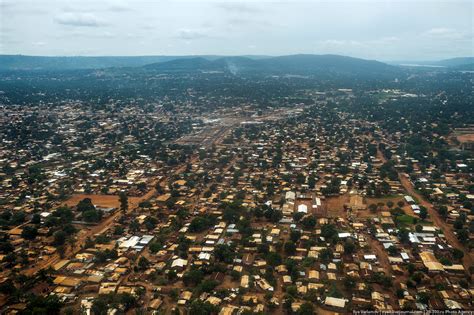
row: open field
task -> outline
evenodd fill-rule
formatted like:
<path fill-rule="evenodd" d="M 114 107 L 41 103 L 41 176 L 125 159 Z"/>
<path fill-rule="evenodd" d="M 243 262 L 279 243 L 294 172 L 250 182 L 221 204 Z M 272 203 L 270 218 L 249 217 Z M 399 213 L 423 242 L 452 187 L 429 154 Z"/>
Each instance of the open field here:
<path fill-rule="evenodd" d="M 345 194 L 340 196 L 334 197 L 329 197 L 322 201 L 327 210 L 327 216 L 331 218 L 341 217 L 344 216 L 345 212 L 344 205 L 345 204 L 349 202 L 349 194 Z"/>

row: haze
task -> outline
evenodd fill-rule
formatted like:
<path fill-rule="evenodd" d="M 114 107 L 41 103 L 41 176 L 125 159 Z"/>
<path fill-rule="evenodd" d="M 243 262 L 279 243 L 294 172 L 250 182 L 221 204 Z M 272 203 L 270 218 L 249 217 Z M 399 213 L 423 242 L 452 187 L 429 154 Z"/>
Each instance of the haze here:
<path fill-rule="evenodd" d="M 323 54 L 327 53 L 382 60 L 430 60 L 473 55 L 473 1 L 256 1 L 141 1 L 54 1 L 2 0 L 0 4 L 0 54 L 57 55 L 197 55 L 207 54 L 228 55 L 280 55 L 300 53 Z"/>

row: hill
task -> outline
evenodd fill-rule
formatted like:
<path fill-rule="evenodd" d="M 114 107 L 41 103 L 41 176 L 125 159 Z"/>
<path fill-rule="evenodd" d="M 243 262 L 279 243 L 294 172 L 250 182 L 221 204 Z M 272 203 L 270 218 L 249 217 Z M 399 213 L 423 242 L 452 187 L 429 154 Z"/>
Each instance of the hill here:
<path fill-rule="evenodd" d="M 95 57 L 89 56 L 65 57 L 32 56 L 16 55 L 0 55 L 0 71 L 23 70 L 69 70 L 92 69 L 98 69 L 116 67 L 140 67 L 152 63 L 165 62 L 177 59 L 182 59 L 193 58 L 190 56 L 99 56 Z M 212 58 L 211 55 L 206 57 Z"/>
<path fill-rule="evenodd" d="M 16 55 L 0 55 L 0 71 L 9 71 L 22 70 L 27 71 L 36 70 L 43 71 L 41 70 L 51 71 L 93 69 L 100 69 L 116 67 L 141 67 L 148 64 L 159 63 L 182 59 L 190 59 L 203 58 L 209 60 L 215 60 L 223 57 L 214 55 L 192 56 L 75 56 L 71 57 L 63 56 L 38 56 Z M 244 56 L 250 59 L 256 59 L 269 58 L 266 56 L 254 55 Z"/>
<path fill-rule="evenodd" d="M 441 66 L 450 67 L 461 67 L 459 66 L 474 64 L 474 57 L 460 57 L 458 58 L 454 58 L 442 60 L 437 62 L 436 64 Z"/>
<path fill-rule="evenodd" d="M 331 74 L 366 76 L 392 75 L 401 72 L 400 68 L 376 61 L 336 55 L 288 55 L 290 56 L 271 57 L 255 59 L 251 59 L 246 57 L 225 57 L 212 60 L 201 58 L 181 59 L 147 65 L 143 68 L 160 72 L 193 72 L 212 71 L 229 72 L 235 74 L 254 74 L 277 75 L 320 75 Z"/>

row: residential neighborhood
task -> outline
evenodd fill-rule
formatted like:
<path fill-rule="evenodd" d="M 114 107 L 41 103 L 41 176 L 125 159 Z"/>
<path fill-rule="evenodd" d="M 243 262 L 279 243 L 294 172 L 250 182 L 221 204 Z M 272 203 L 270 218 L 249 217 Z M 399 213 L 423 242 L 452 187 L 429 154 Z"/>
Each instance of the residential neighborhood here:
<path fill-rule="evenodd" d="M 462 153 L 448 163 L 433 161 L 441 152 L 427 159 L 415 145 L 407 147 L 404 133 L 390 131 L 381 123 L 360 118 L 349 110 L 341 111 L 333 106 L 354 100 L 352 89 L 337 89 L 328 91 L 304 91 L 292 98 L 281 98 L 279 107 L 256 111 L 254 103 L 239 107 L 223 106 L 209 112 L 197 110 L 189 104 L 156 103 L 144 108 L 110 100 L 103 110 L 89 109 L 83 104 L 66 102 L 57 106 L 45 104 L 43 109 L 18 106 L 3 106 L 0 118 L 4 137 L 0 145 L 1 181 L 1 252 L 0 301 L 3 314 L 20 314 L 33 305 L 60 305 L 64 314 L 132 314 L 185 314 L 199 310 L 203 314 L 276 314 L 345 313 L 361 310 L 383 311 L 444 309 L 449 310 L 473 310 L 473 304 L 473 159 L 471 147 L 455 145 L 456 136 L 437 136 Z M 15 299 L 19 288 L 41 296 L 43 300 Z M 379 91 L 374 93 L 391 94 L 390 99 L 406 97 L 401 91 Z"/>

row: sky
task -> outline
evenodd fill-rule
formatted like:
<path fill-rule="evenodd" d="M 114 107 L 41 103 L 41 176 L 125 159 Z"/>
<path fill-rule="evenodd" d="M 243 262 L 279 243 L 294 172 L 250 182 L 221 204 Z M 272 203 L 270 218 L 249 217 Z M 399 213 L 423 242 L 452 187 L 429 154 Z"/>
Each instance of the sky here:
<path fill-rule="evenodd" d="M 325 1 L 315 0 L 244 0 L 240 1 L 224 0 L 7 0 L 0 0 L 0 54 L 46 55 L 51 56 L 72 56 L 195 55 L 283 55 L 304 53 L 311 54 L 338 54 L 385 61 L 394 60 L 434 60 L 465 56 L 474 56 L 474 1 L 452 0 L 342 0 Z"/>

